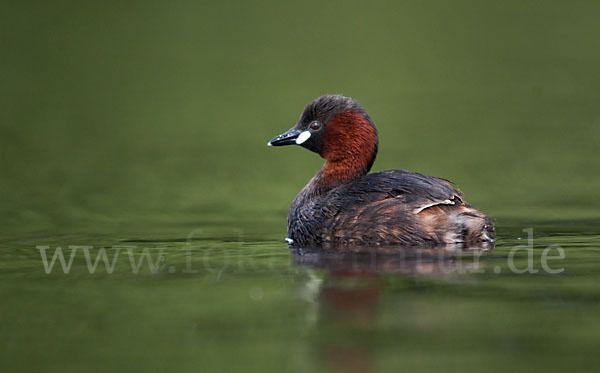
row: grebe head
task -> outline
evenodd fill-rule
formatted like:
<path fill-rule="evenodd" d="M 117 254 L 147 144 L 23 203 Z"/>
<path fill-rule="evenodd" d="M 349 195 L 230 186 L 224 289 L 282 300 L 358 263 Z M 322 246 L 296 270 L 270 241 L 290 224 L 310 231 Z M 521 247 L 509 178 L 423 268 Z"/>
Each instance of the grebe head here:
<path fill-rule="evenodd" d="M 377 151 L 378 140 L 376 128 L 364 109 L 358 102 L 351 98 L 340 95 L 325 95 L 318 98 L 307 105 L 295 126 L 286 132 L 272 139 L 267 146 L 299 145 L 319 154 L 330 163 L 353 162 L 353 168 L 359 167 L 364 173 L 368 172 L 374 161 Z M 337 167 L 343 167 L 340 163 Z"/>

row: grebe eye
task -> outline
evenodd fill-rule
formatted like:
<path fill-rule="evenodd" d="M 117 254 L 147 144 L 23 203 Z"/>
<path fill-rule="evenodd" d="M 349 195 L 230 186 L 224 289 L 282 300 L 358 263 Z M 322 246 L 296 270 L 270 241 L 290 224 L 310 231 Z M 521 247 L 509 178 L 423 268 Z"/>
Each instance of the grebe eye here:
<path fill-rule="evenodd" d="M 313 121 L 315 122 L 310 123 L 309 128 L 310 130 L 314 131 L 318 131 L 321 127 L 321 123 L 317 121 Z"/>

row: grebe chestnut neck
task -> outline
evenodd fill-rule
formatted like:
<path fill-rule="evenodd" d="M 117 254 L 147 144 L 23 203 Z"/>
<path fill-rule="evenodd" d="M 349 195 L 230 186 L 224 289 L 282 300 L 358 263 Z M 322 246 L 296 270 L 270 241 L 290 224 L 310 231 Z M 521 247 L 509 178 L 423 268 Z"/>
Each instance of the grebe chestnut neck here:
<path fill-rule="evenodd" d="M 330 244 L 382 245 L 438 245 L 464 243 L 493 242 L 494 230 L 492 223 L 488 218 L 465 201 L 462 193 L 447 180 L 402 170 L 394 170 L 368 174 L 375 160 L 378 147 L 377 131 L 373 122 L 360 104 L 351 98 L 338 95 L 325 95 L 308 104 L 294 127 L 270 141 L 268 146 L 299 145 L 321 155 L 325 160 L 324 165 L 296 197 L 291 206 L 288 217 L 288 243 L 298 246 L 318 246 Z"/>

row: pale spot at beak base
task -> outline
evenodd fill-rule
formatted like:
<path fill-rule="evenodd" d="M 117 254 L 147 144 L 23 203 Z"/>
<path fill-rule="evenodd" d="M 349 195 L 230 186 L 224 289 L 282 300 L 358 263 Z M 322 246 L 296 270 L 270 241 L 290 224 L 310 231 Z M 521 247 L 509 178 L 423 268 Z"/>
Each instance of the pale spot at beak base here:
<path fill-rule="evenodd" d="M 303 131 L 296 139 L 296 144 L 300 145 L 306 141 L 311 137 L 311 133 L 307 130 L 308 131 Z"/>

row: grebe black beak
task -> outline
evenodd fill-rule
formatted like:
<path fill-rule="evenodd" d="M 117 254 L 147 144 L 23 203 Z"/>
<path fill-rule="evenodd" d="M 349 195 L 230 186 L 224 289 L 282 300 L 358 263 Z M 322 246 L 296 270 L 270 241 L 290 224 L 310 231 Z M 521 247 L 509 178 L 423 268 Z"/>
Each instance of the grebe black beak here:
<path fill-rule="evenodd" d="M 299 145 L 305 142 L 311 136 L 310 131 L 302 131 L 294 127 L 282 134 L 276 137 L 267 143 L 267 146 L 274 146 L 295 145 Z"/>

